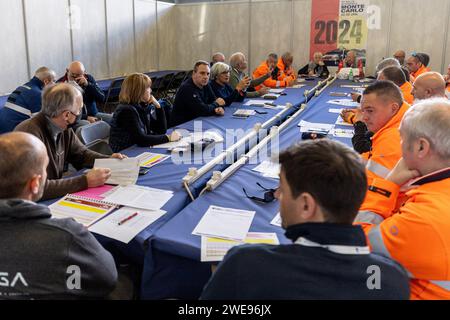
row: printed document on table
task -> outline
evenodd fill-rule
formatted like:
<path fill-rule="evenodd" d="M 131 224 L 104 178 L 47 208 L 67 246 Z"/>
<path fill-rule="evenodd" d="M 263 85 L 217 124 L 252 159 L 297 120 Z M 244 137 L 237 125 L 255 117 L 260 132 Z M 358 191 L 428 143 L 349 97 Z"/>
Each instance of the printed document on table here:
<path fill-rule="evenodd" d="M 205 236 L 241 241 L 245 239 L 255 214 L 255 211 L 240 210 L 215 206 L 210 206 L 206 213 L 203 216 L 191 234 L 202 236 Z"/>
<path fill-rule="evenodd" d="M 125 187 L 120 187 L 105 198 L 105 202 L 106 201 L 118 204 L 135 208 L 145 209 L 152 210 L 157 210 L 164 206 L 173 196 L 173 192 L 165 190 L 158 189 L 142 186 L 134 185 L 130 185 Z"/>
<path fill-rule="evenodd" d="M 359 107 L 359 103 L 354 101 L 351 99 L 334 99 L 330 100 L 326 103 L 340 105 L 342 106 L 355 108 L 354 107 Z"/>
<path fill-rule="evenodd" d="M 252 169 L 254 171 L 260 172 L 263 176 L 276 179 L 279 179 L 280 167 L 279 163 L 276 163 L 270 160 L 266 160 L 262 162 L 259 165 Z"/>
<path fill-rule="evenodd" d="M 187 147 L 193 142 L 197 142 L 203 139 L 211 139 L 215 141 L 213 142 L 219 143 L 224 141 L 222 135 L 214 131 L 209 130 L 211 131 L 201 132 L 191 132 L 188 136 L 184 137 L 178 141 L 174 142 L 170 142 L 153 146 L 155 148 L 162 148 L 167 149 L 182 148 Z"/>
<path fill-rule="evenodd" d="M 346 122 L 345 122 L 341 116 L 340 114 L 337 118 L 335 123 L 336 125 L 347 126 L 353 127 L 353 124 Z"/>
<path fill-rule="evenodd" d="M 145 152 L 136 157 L 139 159 L 139 166 L 149 168 L 161 162 L 162 162 L 170 157 L 169 155 L 166 155 L 148 152 Z"/>
<path fill-rule="evenodd" d="M 334 128 L 334 124 L 316 123 L 309 122 L 304 120 L 301 120 L 298 125 L 300 127 L 300 131 L 303 132 L 323 132 L 327 133 L 330 131 Z"/>
<path fill-rule="evenodd" d="M 69 194 L 56 202 L 50 205 L 49 208 L 53 218 L 72 218 L 79 223 L 83 224 L 84 226 L 88 226 L 92 224 L 96 221 L 104 217 L 118 207 L 116 204 L 110 203 L 105 201 Z"/>
<path fill-rule="evenodd" d="M 280 212 L 278 212 L 271 222 L 270 223 L 270 224 L 281 227 L 282 226 L 282 222 L 280 214 Z"/>
<path fill-rule="evenodd" d="M 340 114 L 343 109 L 335 108 L 329 108 L 329 113 L 335 113 Z"/>
<path fill-rule="evenodd" d="M 122 242 L 124 243 L 128 243 L 138 234 L 147 227 L 167 212 L 160 210 L 149 210 L 137 209 L 129 207 L 122 207 L 96 223 L 89 227 L 90 231 Z M 136 215 L 124 223 L 119 225 L 120 222 L 135 214 L 136 213 Z"/>
<path fill-rule="evenodd" d="M 124 186 L 127 185 L 135 184 L 138 178 L 139 172 L 139 160 L 136 158 L 128 158 L 122 159 L 109 158 L 105 159 L 96 159 L 94 165 L 95 168 L 108 168 L 111 170 L 111 174 L 110 178 L 105 182 L 108 184 L 112 184 Z"/>
<path fill-rule="evenodd" d="M 248 100 L 242 105 L 247 106 L 251 106 L 249 105 L 258 106 L 264 106 L 266 102 L 267 103 L 273 103 L 274 101 L 275 100 L 271 100 L 263 99 L 265 100 L 259 99 L 260 100 L 251 99 L 249 100 Z"/>
<path fill-rule="evenodd" d="M 336 129 L 336 127 L 333 131 L 333 135 L 336 137 L 347 138 L 352 138 L 354 135 L 354 130 L 350 129 Z"/>
<path fill-rule="evenodd" d="M 269 93 L 278 94 L 280 94 L 284 92 L 286 90 L 283 88 L 279 88 L 277 89 L 273 88 L 269 90 Z"/>
<path fill-rule="evenodd" d="M 259 243 L 276 245 L 280 243 L 276 234 L 277 233 L 271 233 L 249 232 L 243 242 L 208 237 L 202 236 L 201 243 L 201 262 L 210 261 L 222 261 L 227 252 L 233 247 L 238 245 L 247 244 L 257 244 Z"/>

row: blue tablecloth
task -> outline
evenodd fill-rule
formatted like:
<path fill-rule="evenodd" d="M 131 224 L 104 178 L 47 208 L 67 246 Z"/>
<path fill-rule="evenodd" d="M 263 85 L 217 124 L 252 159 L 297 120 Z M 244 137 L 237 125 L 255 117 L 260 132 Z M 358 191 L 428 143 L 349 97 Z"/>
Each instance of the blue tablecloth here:
<path fill-rule="evenodd" d="M 278 180 L 265 177 L 252 170 L 257 164 L 246 164 L 214 191 L 202 196 L 190 204 L 175 217 L 159 229 L 149 240 L 150 244 L 146 256 L 142 284 L 142 298 L 153 299 L 172 298 L 197 299 L 204 285 L 209 278 L 211 273 L 210 263 L 200 263 L 200 237 L 191 234 L 197 224 L 210 205 L 257 211 L 249 231 L 258 232 L 276 232 L 281 243 L 287 243 L 283 229 L 269 224 L 278 211 L 278 202 L 266 203 L 257 202 L 247 198 L 243 192 L 242 187 L 246 188 L 247 192 L 253 195 L 262 196 L 264 191 L 256 185 L 256 181 L 268 188 L 278 187 Z M 279 149 L 283 150 L 301 139 L 301 134 L 297 125 L 301 119 L 312 122 L 335 123 L 339 114 L 327 112 L 329 108 L 339 108 L 339 106 L 327 103 L 329 100 L 338 98 L 330 96 L 330 92 L 351 92 L 350 88 L 341 88 L 340 85 L 350 83 L 347 81 L 336 81 L 319 96 L 311 100 L 304 111 L 284 130 L 280 133 L 279 142 Z M 332 138 L 351 146 L 351 140 L 347 138 L 336 138 Z"/>

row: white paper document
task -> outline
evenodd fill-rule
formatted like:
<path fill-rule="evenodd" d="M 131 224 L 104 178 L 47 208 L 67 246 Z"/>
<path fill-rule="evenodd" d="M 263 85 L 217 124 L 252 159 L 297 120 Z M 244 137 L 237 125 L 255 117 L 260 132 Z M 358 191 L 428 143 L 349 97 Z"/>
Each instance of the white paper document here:
<path fill-rule="evenodd" d="M 343 109 L 335 108 L 329 108 L 329 113 L 335 113 L 340 114 Z"/>
<path fill-rule="evenodd" d="M 256 114 L 256 112 L 254 110 L 250 109 L 237 109 L 233 114 L 234 117 L 248 117 Z"/>
<path fill-rule="evenodd" d="M 105 198 L 104 200 L 110 202 L 118 204 L 135 208 L 145 209 L 152 210 L 157 210 L 164 206 L 166 202 L 170 200 L 173 196 L 173 192 L 165 190 L 158 189 L 142 186 L 134 185 L 130 185 L 125 187 L 120 187 Z"/>
<path fill-rule="evenodd" d="M 266 160 L 262 162 L 259 165 L 252 169 L 254 171 L 260 172 L 263 176 L 276 179 L 279 179 L 280 167 L 279 163 L 276 163 L 270 160 Z"/>
<path fill-rule="evenodd" d="M 279 88 L 277 89 L 273 88 L 269 90 L 269 93 L 278 94 L 280 94 L 284 92 L 286 90 L 283 88 Z"/>
<path fill-rule="evenodd" d="M 301 120 L 298 125 L 300 128 L 300 132 L 322 132 L 327 133 L 331 131 L 334 127 L 334 125 L 332 124 L 318 123 L 314 123 L 303 120 Z"/>
<path fill-rule="evenodd" d="M 207 236 L 217 238 L 241 241 L 245 239 L 255 214 L 255 211 L 240 210 L 215 206 L 210 206 L 206 213 L 203 216 L 191 234 L 202 236 Z"/>
<path fill-rule="evenodd" d="M 136 157 L 139 159 L 139 166 L 149 168 L 171 157 L 168 155 L 166 155 L 148 152 L 145 152 Z"/>
<path fill-rule="evenodd" d="M 107 159 L 96 159 L 94 165 L 95 168 L 108 168 L 111 170 L 111 174 L 110 178 L 105 182 L 108 184 L 114 184 L 123 186 L 135 184 L 138 178 L 139 172 L 139 159 L 135 158 L 129 158 L 121 159 L 109 158 Z"/>
<path fill-rule="evenodd" d="M 275 100 L 261 99 L 258 100 L 252 99 L 248 100 L 242 105 L 248 106 L 252 106 L 251 105 L 255 106 L 259 106 L 263 107 L 266 103 L 273 103 L 274 101 Z"/>
<path fill-rule="evenodd" d="M 247 244 L 255 244 L 260 243 L 276 245 L 279 244 L 278 236 L 274 233 L 269 233 L 249 232 L 243 242 L 208 237 L 202 236 L 201 243 L 201 262 L 210 261 L 222 261 L 227 252 L 233 247 L 238 245 Z"/>
<path fill-rule="evenodd" d="M 165 214 L 166 212 L 162 210 L 147 210 L 124 207 L 119 209 L 108 215 L 108 216 L 89 227 L 90 231 L 128 244 L 135 236 L 148 226 Z"/>
<path fill-rule="evenodd" d="M 279 212 L 278 212 L 275 217 L 274 217 L 270 223 L 273 225 L 281 227 L 282 226 L 282 222 L 281 217 Z"/>
<path fill-rule="evenodd" d="M 330 100 L 326 103 L 340 105 L 342 106 L 355 108 L 354 107 L 359 107 L 359 103 L 354 101 L 351 99 L 334 99 Z"/>
<path fill-rule="evenodd" d="M 296 84 L 291 87 L 292 88 L 301 88 L 307 86 L 306 84 Z"/>
<path fill-rule="evenodd" d="M 335 123 L 336 125 L 345 126 L 353 127 L 353 124 L 346 122 L 345 122 L 341 116 L 340 114 L 337 118 Z"/>
<path fill-rule="evenodd" d="M 348 138 L 352 138 L 354 135 L 354 130 L 350 129 L 336 129 L 336 127 L 333 131 L 333 135 L 336 137 Z"/>
<path fill-rule="evenodd" d="M 167 149 L 182 148 L 187 147 L 191 144 L 190 143 L 199 141 L 203 139 L 211 139 L 215 141 L 217 143 L 219 143 L 224 141 L 223 137 L 218 133 L 214 131 L 208 131 L 204 132 L 194 132 L 189 134 L 188 136 L 184 137 L 178 141 L 174 142 L 170 142 L 153 146 L 155 148 L 162 148 Z"/>

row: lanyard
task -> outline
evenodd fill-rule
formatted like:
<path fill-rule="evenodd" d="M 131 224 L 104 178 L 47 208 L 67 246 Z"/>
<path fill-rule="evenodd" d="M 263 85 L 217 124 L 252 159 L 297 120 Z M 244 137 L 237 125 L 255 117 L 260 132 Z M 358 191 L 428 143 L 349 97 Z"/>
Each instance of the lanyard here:
<path fill-rule="evenodd" d="M 335 245 L 324 245 L 314 242 L 302 237 L 299 237 L 295 242 L 295 244 L 301 245 L 309 247 L 320 247 L 328 250 L 332 252 L 340 254 L 355 255 L 361 255 L 370 254 L 370 250 L 368 246 L 357 246 Z"/>

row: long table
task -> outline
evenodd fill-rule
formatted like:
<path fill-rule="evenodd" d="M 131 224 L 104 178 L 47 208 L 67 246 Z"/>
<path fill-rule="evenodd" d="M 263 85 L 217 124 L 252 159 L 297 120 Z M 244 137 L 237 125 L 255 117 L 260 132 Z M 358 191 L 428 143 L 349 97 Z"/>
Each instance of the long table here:
<path fill-rule="evenodd" d="M 247 163 L 215 190 L 200 197 L 189 205 L 156 232 L 149 240 L 150 244 L 145 259 L 141 294 L 142 298 L 151 299 L 179 298 L 184 299 L 197 299 L 211 274 L 211 263 L 200 262 L 201 244 L 201 238 L 191 233 L 210 205 L 255 211 L 256 213 L 250 229 L 253 232 L 275 232 L 279 239 L 280 243 L 288 243 L 282 228 L 269 224 L 278 212 L 278 202 L 262 203 L 247 198 L 242 190 L 242 186 L 251 194 L 261 196 L 264 191 L 256 185 L 256 181 L 267 188 L 277 188 L 278 180 L 265 177 L 259 173 L 252 170 L 257 164 L 251 164 Z M 328 112 L 329 108 L 339 108 L 339 106 L 326 102 L 337 97 L 330 96 L 330 92 L 342 92 L 349 93 L 352 89 L 339 87 L 344 84 L 350 84 L 350 82 L 337 80 L 319 96 L 311 100 L 304 111 L 286 128 L 279 134 L 279 149 L 283 150 L 301 139 L 301 134 L 297 125 L 301 119 L 312 122 L 335 123 L 338 114 Z M 340 141 L 351 147 L 351 139 L 330 137 L 332 139 Z"/>

